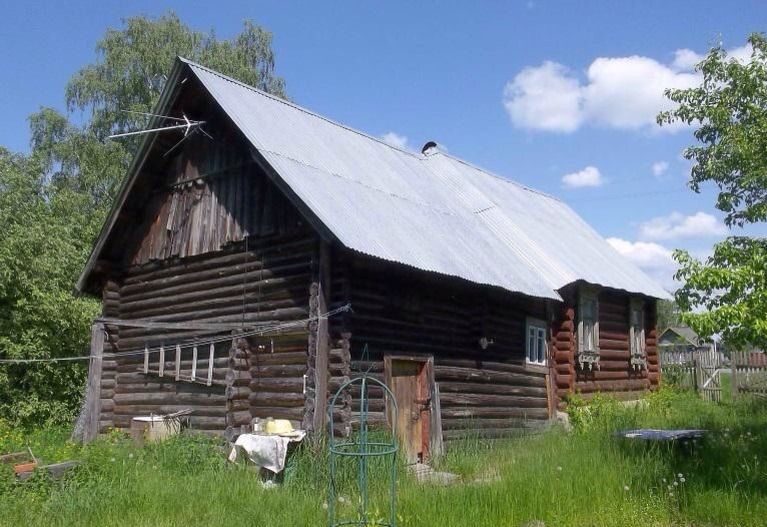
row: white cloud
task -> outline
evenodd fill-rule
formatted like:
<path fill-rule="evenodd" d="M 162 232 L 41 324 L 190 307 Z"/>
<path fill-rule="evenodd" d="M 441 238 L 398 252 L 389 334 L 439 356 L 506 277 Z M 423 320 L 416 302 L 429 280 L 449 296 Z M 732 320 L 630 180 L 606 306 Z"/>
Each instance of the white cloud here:
<path fill-rule="evenodd" d="M 753 49 L 749 43 L 745 45 L 728 51 L 728 56 L 737 60 L 742 63 L 747 63 L 751 61 L 751 56 Z"/>
<path fill-rule="evenodd" d="M 682 89 L 699 85 L 701 75 L 692 69 L 704 56 L 688 49 L 678 49 L 670 63 L 666 64 L 645 56 L 609 57 L 598 57 L 587 67 L 583 76 L 578 76 L 563 65 L 552 61 L 545 61 L 540 66 L 523 68 L 504 88 L 503 102 L 513 124 L 520 128 L 560 132 L 572 132 L 587 124 L 616 129 L 633 130 L 649 130 L 673 132 L 685 128 L 684 124 L 675 124 L 661 128 L 656 123 L 656 115 L 661 111 L 673 108 L 673 103 L 664 96 L 665 89 Z M 750 45 L 730 50 L 728 55 L 742 61 L 749 61 L 751 49 Z"/>
<path fill-rule="evenodd" d="M 632 242 L 620 238 L 610 237 L 606 241 L 620 253 L 638 266 L 645 269 L 667 269 L 674 268 L 676 265 L 672 257 L 672 251 L 657 243 L 640 241 Z"/>
<path fill-rule="evenodd" d="M 570 132 L 576 130 L 581 124 L 583 118 L 581 108 L 581 88 L 578 80 L 570 75 L 565 67 L 554 62 L 547 61 L 538 67 L 529 67 L 522 70 L 504 89 L 504 104 L 513 123 L 518 127 L 550 131 Z"/>
<path fill-rule="evenodd" d="M 666 173 L 669 167 L 669 163 L 665 161 L 658 161 L 653 163 L 651 167 L 653 175 L 656 177 L 660 177 Z"/>
<path fill-rule="evenodd" d="M 695 65 L 699 63 L 705 57 L 689 49 L 683 48 L 685 49 L 679 49 L 674 52 L 674 58 L 671 64 L 672 68 L 682 71 L 692 71 Z"/>
<path fill-rule="evenodd" d="M 604 185 L 604 179 L 599 169 L 593 166 L 588 166 L 579 171 L 567 174 L 562 177 L 562 181 L 565 187 L 570 188 L 593 187 L 598 187 Z"/>
<path fill-rule="evenodd" d="M 673 239 L 715 236 L 721 236 L 727 233 L 726 227 L 713 215 L 703 212 L 699 212 L 687 216 L 677 212 L 672 212 L 671 214 L 654 218 L 639 225 L 639 237 L 646 240 L 669 240 Z"/>
<path fill-rule="evenodd" d="M 381 136 L 381 139 L 388 144 L 395 147 L 403 149 L 409 149 L 408 140 L 406 136 L 398 134 L 394 132 L 387 132 Z"/>
<path fill-rule="evenodd" d="M 673 278 L 678 266 L 672 257 L 672 251 L 658 243 L 638 241 L 633 242 L 619 238 L 607 238 L 607 242 L 623 256 L 636 265 L 669 291 L 675 290 L 678 286 Z"/>
<path fill-rule="evenodd" d="M 598 58 L 587 69 L 587 84 L 583 87 L 584 99 L 583 107 L 585 115 L 591 122 L 611 128 L 624 129 L 637 129 L 648 128 L 657 129 L 656 116 L 659 111 L 673 108 L 673 103 L 666 98 L 663 93 L 666 88 L 689 88 L 699 83 L 695 74 L 676 72 L 664 65 L 650 58 L 637 56 L 618 58 Z"/>
<path fill-rule="evenodd" d="M 693 71 L 694 67 L 705 58 L 705 55 L 697 53 L 692 50 L 684 48 L 685 49 L 679 49 L 674 52 L 674 58 L 671 64 L 672 67 L 680 71 Z M 736 60 L 742 63 L 750 62 L 753 49 L 749 43 L 745 45 L 727 50 L 727 56 Z"/>

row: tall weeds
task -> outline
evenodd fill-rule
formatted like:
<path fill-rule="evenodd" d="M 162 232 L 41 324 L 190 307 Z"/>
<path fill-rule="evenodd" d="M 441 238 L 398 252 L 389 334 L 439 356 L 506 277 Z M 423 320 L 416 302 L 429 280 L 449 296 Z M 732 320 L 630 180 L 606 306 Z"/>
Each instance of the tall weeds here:
<path fill-rule="evenodd" d="M 717 404 L 703 402 L 691 394 L 662 390 L 646 397 L 640 404 L 628 407 L 608 397 L 598 397 L 588 403 L 575 398 L 569 402 L 574 431 L 567 433 L 557 427 L 539 434 L 504 440 L 484 440 L 476 436 L 448 444 L 446 454 L 434 464 L 437 469 L 459 474 L 459 482 L 448 486 L 418 484 L 401 461 L 398 470 L 398 524 L 404 526 L 518 526 L 537 519 L 551 526 L 702 526 L 707 525 L 762 526 L 767 515 L 767 408 L 762 400 Z M 77 457 L 84 463 L 58 482 L 40 475 L 25 483 L 16 483 L 8 467 L 0 467 L 0 525 L 186 525 L 253 524 L 274 526 L 326 525 L 328 462 L 326 444 L 305 443 L 291 455 L 279 488 L 265 488 L 253 470 L 226 462 L 224 446 L 218 440 L 191 435 L 136 450 L 122 434 L 112 434 L 85 448 L 65 442 L 65 431 L 52 429 L 22 434 L 0 423 L 0 451 L 16 451 L 29 445 L 45 462 Z M 635 427 L 703 428 L 709 431 L 705 439 L 685 445 L 651 444 L 617 438 L 615 431 Z M 355 466 L 347 466 L 338 472 L 339 497 L 349 501 L 341 507 L 354 507 Z M 373 465 L 369 474 L 376 509 L 385 508 L 386 472 Z"/>

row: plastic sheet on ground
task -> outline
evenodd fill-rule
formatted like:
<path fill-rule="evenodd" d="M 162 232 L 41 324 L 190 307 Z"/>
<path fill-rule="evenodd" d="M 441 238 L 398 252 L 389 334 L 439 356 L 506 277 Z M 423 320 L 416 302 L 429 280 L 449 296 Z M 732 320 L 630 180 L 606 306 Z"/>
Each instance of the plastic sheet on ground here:
<path fill-rule="evenodd" d="M 635 429 L 616 432 L 618 436 L 629 439 L 635 439 L 649 441 L 671 441 L 697 439 L 702 438 L 707 430 L 695 429 L 675 429 L 671 430 L 655 429 Z"/>

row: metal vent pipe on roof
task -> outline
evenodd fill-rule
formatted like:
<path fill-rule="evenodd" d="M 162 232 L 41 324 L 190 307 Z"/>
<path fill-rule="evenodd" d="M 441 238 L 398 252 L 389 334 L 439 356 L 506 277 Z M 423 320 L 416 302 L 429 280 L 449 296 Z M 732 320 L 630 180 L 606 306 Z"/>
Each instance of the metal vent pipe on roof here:
<path fill-rule="evenodd" d="M 421 154 L 427 155 L 435 153 L 438 151 L 438 144 L 434 141 L 428 141 L 422 148 L 421 152 L 423 153 Z"/>

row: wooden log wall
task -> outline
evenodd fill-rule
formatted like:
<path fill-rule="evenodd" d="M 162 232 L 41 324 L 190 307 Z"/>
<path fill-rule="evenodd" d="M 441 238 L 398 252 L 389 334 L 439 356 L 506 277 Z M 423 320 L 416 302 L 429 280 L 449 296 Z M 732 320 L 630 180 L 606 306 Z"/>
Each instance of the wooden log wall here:
<path fill-rule="evenodd" d="M 227 410 L 226 417 L 226 434 L 229 439 L 233 438 L 241 426 L 250 424 L 252 419 L 250 408 L 251 384 L 252 379 L 251 368 L 251 351 L 249 342 L 247 338 L 239 338 L 234 341 L 230 351 L 226 381 Z"/>
<path fill-rule="evenodd" d="M 306 364 L 306 368 L 303 380 L 304 404 L 304 411 L 301 426 L 304 430 L 314 430 L 315 412 L 322 411 L 322 402 L 317 393 L 317 373 L 316 369 L 317 363 L 318 339 L 318 321 L 314 320 L 309 325 L 307 353 L 305 358 Z M 310 287 L 309 296 L 309 314 L 310 318 L 315 318 L 320 314 L 319 289 L 319 282 L 313 281 Z"/>
<path fill-rule="evenodd" d="M 329 320 L 329 329 L 330 347 L 328 365 L 328 398 L 333 397 L 342 385 L 349 381 L 355 375 L 352 371 L 352 352 L 351 313 L 346 312 L 336 316 Z M 334 248 L 331 255 L 331 278 L 330 309 L 335 309 L 352 303 L 350 273 L 350 266 L 352 259 L 352 254 L 342 249 Z M 352 390 L 346 390 L 339 396 L 334 412 L 334 431 L 342 435 L 347 435 L 351 432 L 352 416 Z M 325 401 L 321 409 L 327 413 L 329 401 Z"/>
<path fill-rule="evenodd" d="M 228 427 L 248 423 L 251 416 L 302 419 L 304 406 L 302 380 L 306 370 L 308 301 L 312 262 L 318 243 L 312 234 L 249 239 L 247 252 L 243 243 L 231 244 L 221 251 L 198 257 L 152 262 L 130 268 L 119 281 L 108 282 L 105 292 L 105 316 L 126 320 L 150 318 L 158 322 L 213 324 L 252 327 L 290 324 L 282 329 L 248 339 L 249 352 L 245 355 L 241 347 L 232 349 L 231 330 L 211 331 L 107 326 L 113 351 L 140 350 L 165 344 L 165 377 L 143 373 L 143 354 L 103 361 L 101 430 L 110 426 L 128 428 L 132 417 L 152 413 L 167 413 L 186 408 L 192 408 L 191 424 L 193 428 L 221 433 Z M 212 386 L 205 386 L 208 364 L 208 346 L 201 346 L 198 351 L 197 374 L 203 383 L 175 381 L 175 347 L 177 343 L 199 341 L 219 335 L 226 339 L 216 345 Z M 181 378 L 189 378 L 192 367 L 192 345 L 181 349 Z M 158 354 L 152 356 L 152 370 L 158 370 Z"/>
<path fill-rule="evenodd" d="M 308 319 L 310 287 L 315 280 L 319 241 L 303 217 L 253 161 L 251 146 L 195 79 L 190 78 L 181 90 L 170 114 L 205 121 L 205 129 L 213 138 L 197 133 L 176 147 L 177 140 L 160 134 L 146 159 L 86 285 L 87 291 L 104 291 L 105 316 L 122 319 L 147 319 L 171 323 L 241 325 L 288 323 Z M 104 361 L 102 395 L 102 426 L 128 427 L 132 416 L 191 407 L 193 427 L 218 432 L 247 421 L 247 416 L 289 418 L 299 425 L 304 415 L 304 378 L 307 368 L 308 325 L 303 322 L 266 335 L 248 338 L 247 358 L 228 340 L 217 344 L 212 368 L 213 384 L 186 381 L 191 377 L 193 346 L 181 348 L 179 374 L 175 375 L 175 344 L 197 337 L 201 341 L 214 336 L 232 337 L 230 329 L 221 332 L 150 327 L 107 326 L 114 352 L 165 345 L 164 377 L 159 377 L 159 355 L 152 355 L 152 374 L 141 371 L 143 355 Z M 197 377 L 207 379 L 208 347 L 198 348 Z"/>
<path fill-rule="evenodd" d="M 525 365 L 525 325 L 527 316 L 546 319 L 545 301 L 468 285 L 461 281 L 385 267 L 363 257 L 350 257 L 348 295 L 354 311 L 349 317 L 351 369 L 347 374 L 340 361 L 331 365 L 331 375 L 339 381 L 368 369 L 378 379 L 384 379 L 383 358 L 385 354 L 424 354 L 434 356 L 434 376 L 440 392 L 441 416 L 445 439 L 457 438 L 470 431 L 492 436 L 511 434 L 520 427 L 542 425 L 549 417 L 545 371 L 534 371 Z M 385 420 L 383 394 L 371 389 L 370 414 L 373 420 Z M 351 423 L 338 422 L 338 427 L 353 426 L 358 416 L 357 408 L 352 408 L 349 417 Z M 369 345 L 370 359 L 362 362 L 361 354 L 365 344 Z M 479 341 L 484 336 L 492 342 L 486 350 L 481 349 Z M 359 394 L 352 391 L 351 396 L 355 401 Z"/>
<path fill-rule="evenodd" d="M 645 303 L 645 312 L 644 316 L 645 322 L 645 343 L 647 355 L 647 366 L 648 364 L 647 374 L 650 384 L 651 389 L 657 389 L 661 381 L 661 365 L 659 349 L 657 343 L 659 333 L 657 329 L 657 301 L 654 299 L 648 299 Z"/>
<path fill-rule="evenodd" d="M 555 381 L 559 407 L 563 407 L 563 398 L 569 393 L 578 393 L 588 398 L 596 393 L 607 393 L 623 399 L 636 398 L 649 389 L 657 387 L 660 376 L 659 361 L 656 344 L 656 319 L 655 300 L 644 299 L 645 342 L 648 368 L 639 370 L 633 369 L 630 362 L 629 310 L 631 294 L 603 289 L 598 295 L 600 363 L 600 369 L 582 371 L 577 364 L 577 316 L 575 308 L 577 295 L 575 285 L 560 292 L 567 301 L 558 314 L 552 332 L 552 338 L 555 345 L 554 356 Z"/>
<path fill-rule="evenodd" d="M 563 400 L 567 394 L 573 392 L 576 376 L 575 360 L 577 349 L 577 326 L 575 304 L 575 290 L 560 291 L 566 303 L 561 306 L 554 318 L 551 329 L 551 356 L 553 360 L 553 371 L 552 378 L 556 400 L 556 406 L 560 409 L 564 408 Z"/>
<path fill-rule="evenodd" d="M 350 379 L 351 349 L 348 313 L 341 313 L 331 318 L 310 323 L 309 340 L 307 363 L 305 413 L 303 428 L 310 431 L 315 430 L 320 426 L 326 429 L 328 402 L 342 384 Z M 350 304 L 348 275 L 344 249 L 321 243 L 317 255 L 317 267 L 310 291 L 310 311 L 313 316 Z M 338 399 L 341 403 L 336 416 L 344 415 L 343 422 L 348 424 L 350 412 L 350 394 L 346 392 Z M 324 387 L 316 382 L 323 375 Z M 318 360 L 323 353 L 327 356 L 322 360 Z"/>
<path fill-rule="evenodd" d="M 100 412 L 98 423 L 98 432 L 105 432 L 114 427 L 114 399 L 116 383 L 116 360 L 103 360 L 100 385 Z M 102 295 L 102 316 L 107 317 L 119 317 L 119 284 L 111 280 L 106 282 Z M 114 353 L 119 351 L 119 328 L 113 328 L 107 335 L 104 349 L 104 353 Z"/>

